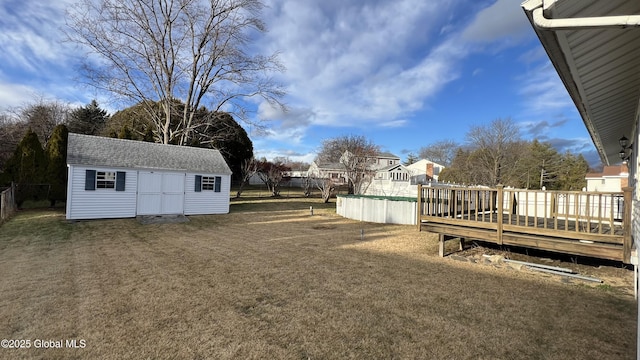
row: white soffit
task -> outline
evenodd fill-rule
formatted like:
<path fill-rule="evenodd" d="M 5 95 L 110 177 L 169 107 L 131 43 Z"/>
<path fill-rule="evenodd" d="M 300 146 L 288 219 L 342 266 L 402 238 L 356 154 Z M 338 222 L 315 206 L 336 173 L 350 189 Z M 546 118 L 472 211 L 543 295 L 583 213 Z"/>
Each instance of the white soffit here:
<path fill-rule="evenodd" d="M 640 94 L 640 28 L 607 28 L 564 30 L 545 30 L 537 28 L 532 19 L 532 9 L 539 6 L 542 2 L 530 0 L 522 4 L 535 30 L 578 109 L 600 155 L 605 164 L 612 164 L 620 161 L 618 154 L 620 150 L 618 139 L 623 136 L 634 139 L 633 129 L 638 113 Z M 549 19 L 565 19 L 640 14 L 640 0 L 562 0 L 545 3 L 544 16 Z"/>

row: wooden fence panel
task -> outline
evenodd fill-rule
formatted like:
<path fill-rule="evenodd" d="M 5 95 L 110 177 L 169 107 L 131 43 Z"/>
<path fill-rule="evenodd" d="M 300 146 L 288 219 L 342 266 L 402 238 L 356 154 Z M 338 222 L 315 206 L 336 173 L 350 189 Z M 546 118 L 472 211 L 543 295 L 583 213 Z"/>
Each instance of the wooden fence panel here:
<path fill-rule="evenodd" d="M 15 186 L 13 182 L 9 188 L 0 193 L 0 222 L 6 221 L 16 210 L 15 197 Z"/>

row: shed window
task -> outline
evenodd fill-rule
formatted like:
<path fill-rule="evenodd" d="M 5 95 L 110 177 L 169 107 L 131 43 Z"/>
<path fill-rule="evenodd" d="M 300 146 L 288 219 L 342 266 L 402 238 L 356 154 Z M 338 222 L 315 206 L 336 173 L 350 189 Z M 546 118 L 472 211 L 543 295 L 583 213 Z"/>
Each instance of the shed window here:
<path fill-rule="evenodd" d="M 219 176 L 207 176 L 195 175 L 195 187 L 194 191 L 199 192 L 207 190 L 217 192 L 221 192 L 221 188 L 222 178 Z"/>
<path fill-rule="evenodd" d="M 215 177 L 213 177 L 203 176 L 202 178 L 201 187 L 202 185 L 202 190 L 214 190 L 215 186 Z"/>
<path fill-rule="evenodd" d="M 96 188 L 99 189 L 113 189 L 115 188 L 116 178 L 116 172 L 103 172 L 97 171 L 96 174 Z"/>

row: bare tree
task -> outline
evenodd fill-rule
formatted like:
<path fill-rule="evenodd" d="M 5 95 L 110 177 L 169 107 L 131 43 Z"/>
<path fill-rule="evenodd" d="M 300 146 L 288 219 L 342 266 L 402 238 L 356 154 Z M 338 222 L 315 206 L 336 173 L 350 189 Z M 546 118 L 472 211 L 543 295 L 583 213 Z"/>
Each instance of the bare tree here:
<path fill-rule="evenodd" d="M 324 203 L 328 203 L 330 198 L 335 192 L 335 184 L 332 178 L 324 177 L 326 178 L 317 178 L 313 180 L 317 188 L 320 190 L 322 199 Z"/>
<path fill-rule="evenodd" d="M 42 145 L 45 147 L 53 131 L 56 126 L 67 122 L 71 109 L 69 105 L 60 101 L 40 99 L 36 102 L 22 106 L 21 108 L 17 109 L 17 117 L 26 123 L 38 137 Z"/>
<path fill-rule="evenodd" d="M 323 141 L 322 146 L 317 159 L 317 163 L 339 163 L 343 165 L 345 170 L 345 176 L 348 182 L 350 194 L 358 194 L 362 193 L 369 180 L 375 173 L 373 166 L 375 165 L 376 157 L 380 151 L 379 147 L 363 136 L 348 135 Z"/>
<path fill-rule="evenodd" d="M 307 197 L 312 196 L 311 189 L 313 178 L 313 176 L 306 174 L 308 175 L 303 176 L 302 179 L 302 185 L 304 192 L 304 196 Z"/>
<path fill-rule="evenodd" d="M 20 141 L 26 133 L 28 128 L 27 122 L 20 121 L 9 113 L 0 113 L 0 173 L 5 169 L 5 165 L 7 161 L 13 154 Z"/>
<path fill-rule="evenodd" d="M 452 163 L 457 151 L 461 147 L 453 140 L 448 139 L 446 140 L 440 140 L 421 148 L 419 151 L 419 158 L 427 159 L 431 161 L 447 167 L 451 166 Z"/>
<path fill-rule="evenodd" d="M 241 175 L 240 173 L 241 181 L 235 198 L 240 198 L 243 190 L 246 185 L 249 181 L 252 176 L 256 174 L 258 170 L 256 160 L 252 158 L 244 160 L 241 167 Z"/>
<path fill-rule="evenodd" d="M 273 162 L 263 159 L 256 162 L 257 169 L 257 173 L 260 178 L 267 187 L 270 192 L 272 197 L 278 197 L 280 194 L 280 189 L 281 183 L 287 179 L 290 168 L 283 164 L 278 162 Z"/>
<path fill-rule="evenodd" d="M 271 79 L 270 74 L 284 70 L 275 53 L 267 56 L 249 54 L 246 50 L 255 32 L 265 32 L 266 28 L 259 15 L 264 5 L 261 0 L 81 0 L 80 4 L 68 9 L 68 40 L 83 45 L 100 58 L 88 57 L 82 70 L 91 85 L 118 95 L 132 102 L 144 104 L 157 130 L 157 140 L 163 143 L 176 142 L 183 145 L 189 143 L 195 127 L 194 116 L 202 104 L 216 112 L 221 111 L 231 112 L 243 121 L 248 119 L 243 101 L 250 97 L 260 97 L 272 105 L 285 109 L 280 100 L 284 93 L 283 89 Z M 171 119 L 176 112 L 173 99 L 179 99 L 185 104 L 178 123 L 172 126 Z M 156 100 L 161 103 L 162 113 L 155 112 L 153 106 Z"/>
<path fill-rule="evenodd" d="M 504 182 L 507 177 L 508 169 L 513 167 L 515 161 L 519 158 L 518 154 L 518 150 L 522 148 L 518 128 L 512 120 L 508 118 L 493 120 L 490 124 L 483 126 L 473 126 L 467 134 L 467 140 L 470 147 L 474 150 L 472 156 L 473 162 L 482 173 L 481 181 L 487 185 L 493 186 Z"/>

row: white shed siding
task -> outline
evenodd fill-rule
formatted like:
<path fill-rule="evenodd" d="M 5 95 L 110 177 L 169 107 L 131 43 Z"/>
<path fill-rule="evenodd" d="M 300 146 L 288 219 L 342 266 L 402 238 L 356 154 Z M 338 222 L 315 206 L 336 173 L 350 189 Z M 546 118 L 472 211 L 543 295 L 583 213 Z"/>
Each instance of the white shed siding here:
<path fill-rule="evenodd" d="M 187 173 L 185 179 L 185 196 L 184 215 L 205 214 L 225 214 L 229 212 L 230 184 L 230 175 L 203 174 Z M 195 175 L 210 176 L 219 176 L 222 181 L 219 193 L 211 190 L 206 190 L 199 192 L 195 191 Z"/>
<path fill-rule="evenodd" d="M 137 171 L 123 169 L 92 167 L 75 166 L 69 165 L 69 177 L 68 196 L 66 214 L 66 219 L 86 219 L 109 218 L 118 218 L 135 217 L 136 211 Z M 117 191 L 114 189 L 107 189 L 85 190 L 85 177 L 87 169 L 91 170 L 115 172 L 116 171 L 126 171 L 125 187 L 125 191 Z"/>

